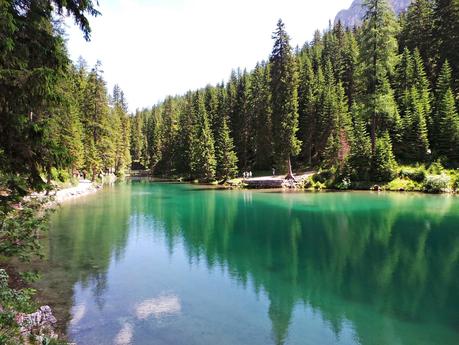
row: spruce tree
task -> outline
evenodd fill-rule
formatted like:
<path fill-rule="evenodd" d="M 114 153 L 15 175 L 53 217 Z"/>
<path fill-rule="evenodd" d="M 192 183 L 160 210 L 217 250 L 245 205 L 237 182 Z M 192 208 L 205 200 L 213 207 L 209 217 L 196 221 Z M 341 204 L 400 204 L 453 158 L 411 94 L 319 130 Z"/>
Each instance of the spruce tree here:
<path fill-rule="evenodd" d="M 271 79 L 272 107 L 273 113 L 273 136 L 275 157 L 278 162 L 278 168 L 283 170 L 287 167 L 290 169 L 286 178 L 293 178 L 291 171 L 290 157 L 295 156 L 299 153 L 301 144 L 296 135 L 298 128 L 298 76 L 296 60 L 289 42 L 290 39 L 285 30 L 283 22 L 279 20 L 273 38 L 275 42 L 272 53 L 270 57 L 271 71 L 270 69 Z"/>
<path fill-rule="evenodd" d="M 365 111 L 370 121 L 370 132 L 372 147 L 372 152 L 375 153 L 376 147 L 376 140 L 378 133 L 383 132 L 396 126 L 398 119 L 398 112 L 389 80 L 393 74 L 396 63 L 397 55 L 397 43 L 396 36 L 398 28 L 397 22 L 394 14 L 386 0 L 366 0 L 364 4 L 366 12 L 365 14 L 360 43 L 361 61 L 363 68 L 362 74 L 365 87 L 366 93 L 362 99 L 365 105 Z"/>
<path fill-rule="evenodd" d="M 419 98 L 419 102 L 422 108 L 426 122 L 430 131 L 432 120 L 432 97 L 430 87 L 430 83 L 425 70 L 422 58 L 418 49 L 415 49 L 413 54 L 414 68 L 413 66 L 414 81 L 414 85 L 417 90 Z"/>
<path fill-rule="evenodd" d="M 439 56 L 439 62 L 441 63 L 448 60 L 454 76 L 453 80 L 453 90 L 457 92 L 459 89 L 459 1 L 455 0 L 435 0 L 434 11 L 434 40 Z"/>
<path fill-rule="evenodd" d="M 189 92 L 184 96 L 184 100 L 180 107 L 179 126 L 178 146 L 177 163 L 177 168 L 178 172 L 186 177 L 191 177 L 193 161 L 193 146 L 196 139 L 196 133 L 195 129 L 196 125 L 193 108 L 193 94 Z"/>
<path fill-rule="evenodd" d="M 426 160 L 429 147 L 427 125 L 425 117 L 425 112 L 422 101 L 415 86 L 413 86 L 408 93 L 406 103 L 405 113 L 402 119 L 403 126 L 402 137 L 402 144 L 400 150 L 400 157 L 406 161 L 413 162 L 421 162 Z"/>
<path fill-rule="evenodd" d="M 85 154 L 86 160 L 85 165 L 87 170 L 91 175 L 93 180 L 97 177 L 99 173 L 107 169 L 113 168 L 115 164 L 115 146 L 113 140 L 114 136 L 108 105 L 107 93 L 105 87 L 105 82 L 102 77 L 100 68 L 102 68 L 99 61 L 89 74 L 84 93 L 84 103 L 82 106 L 84 133 L 85 132 L 84 138 Z"/>
<path fill-rule="evenodd" d="M 234 151 L 234 146 L 232 138 L 230 137 L 230 133 L 228 125 L 225 117 L 223 117 L 221 125 L 216 136 L 215 144 L 216 148 L 216 167 L 217 177 L 221 179 L 226 180 L 233 178 L 237 176 L 237 157 Z"/>
<path fill-rule="evenodd" d="M 384 182 L 392 180 L 396 174 L 397 165 L 392 149 L 392 145 L 390 137 L 388 132 L 386 131 L 382 136 L 377 139 L 375 152 L 372 156 L 371 167 L 371 179 L 376 182 Z"/>
<path fill-rule="evenodd" d="M 309 56 L 309 52 L 305 52 L 300 57 L 300 78 L 298 91 L 299 105 L 298 114 L 299 112 L 299 127 L 298 136 L 302 143 L 301 152 L 301 157 L 309 166 L 312 162 L 312 152 L 313 140 L 316 130 L 317 118 L 316 107 L 317 93 L 315 80 L 315 76 L 311 60 Z"/>
<path fill-rule="evenodd" d="M 439 124 L 439 134 L 437 146 L 437 154 L 440 156 L 445 156 L 450 164 L 459 162 L 459 117 L 455 103 L 454 97 L 451 88 L 448 88 L 443 97 L 443 99 L 440 103 L 438 108 Z"/>
<path fill-rule="evenodd" d="M 202 94 L 197 91 L 193 96 L 192 111 L 195 123 L 194 133 L 195 133 L 191 146 L 191 170 L 192 176 L 199 179 L 210 180 L 214 179 L 216 170 L 216 163 L 214 145 L 214 141 L 210 127 L 209 122 L 205 108 L 204 101 Z"/>
<path fill-rule="evenodd" d="M 163 145 L 162 128 L 162 118 L 161 116 L 162 112 L 156 107 L 152 107 L 151 114 L 148 119 L 148 123 L 147 138 L 148 166 L 153 175 L 156 171 L 157 164 L 161 161 L 163 152 L 162 149 Z M 179 145 L 179 149 L 181 148 Z"/>
<path fill-rule="evenodd" d="M 344 47 L 343 56 L 343 70 L 341 78 L 343 86 L 345 90 L 348 101 L 348 105 L 350 108 L 355 99 L 358 90 L 357 86 L 358 82 L 357 80 L 359 72 L 359 50 L 356 38 L 352 32 L 348 31 L 345 35 Z"/>
<path fill-rule="evenodd" d="M 244 72 L 238 71 L 234 98 L 232 104 L 232 108 L 231 112 L 232 116 L 231 120 L 232 128 L 232 133 L 238 158 L 240 169 L 246 171 L 250 170 L 253 158 L 254 132 L 253 114 L 251 110 L 250 99 L 250 81 L 249 76 L 246 70 L 242 71 Z"/>
<path fill-rule="evenodd" d="M 434 107 L 431 124 L 431 134 L 430 132 L 432 147 L 435 151 L 438 151 L 441 139 L 441 133 L 442 129 L 441 126 L 443 114 L 442 109 L 444 109 L 444 103 L 447 92 L 451 89 L 452 85 L 452 71 L 450 66 L 448 60 L 446 60 L 441 69 L 437 82 L 435 90 Z"/>
<path fill-rule="evenodd" d="M 400 34 L 400 45 L 405 48 L 405 47 L 412 51 L 413 51 L 417 48 L 429 75 L 433 77 L 433 73 L 435 69 L 435 64 L 436 56 L 434 40 L 434 1 L 430 0 L 415 0 L 410 5 L 407 10 Z"/>
<path fill-rule="evenodd" d="M 361 119 L 359 114 L 355 115 L 353 130 L 353 139 L 351 147 L 351 151 L 347 163 L 350 177 L 356 181 L 365 181 L 369 179 L 371 158 L 371 143 L 370 138 L 367 132 L 365 122 Z M 354 112 L 357 112 L 354 105 Z"/>
<path fill-rule="evenodd" d="M 250 88 L 251 102 L 250 100 L 251 110 L 254 118 L 255 138 L 255 168 L 261 170 L 267 170 L 271 169 L 273 161 L 272 124 L 272 116 L 271 97 L 270 84 L 269 65 L 265 64 L 257 64 L 252 74 Z"/>

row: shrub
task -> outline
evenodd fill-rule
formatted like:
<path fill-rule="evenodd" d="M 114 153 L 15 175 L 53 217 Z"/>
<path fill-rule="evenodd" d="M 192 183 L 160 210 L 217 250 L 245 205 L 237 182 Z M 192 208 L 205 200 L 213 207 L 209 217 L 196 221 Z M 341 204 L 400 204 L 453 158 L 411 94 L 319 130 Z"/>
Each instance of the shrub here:
<path fill-rule="evenodd" d="M 400 169 L 399 173 L 399 177 L 402 178 L 409 179 L 416 182 L 421 183 L 425 180 L 426 174 L 424 167 L 421 167 L 417 168 L 404 168 Z"/>
<path fill-rule="evenodd" d="M 59 181 L 64 182 L 66 182 L 70 180 L 70 175 L 68 171 L 66 170 L 59 170 L 58 173 L 58 177 Z"/>
<path fill-rule="evenodd" d="M 337 183 L 335 187 L 340 190 L 348 190 L 351 186 L 351 182 L 349 178 L 346 177 L 341 180 L 341 181 Z"/>
<path fill-rule="evenodd" d="M 419 190 L 421 189 L 419 184 L 415 182 L 410 179 L 396 178 L 390 182 L 386 185 L 384 187 L 385 190 L 396 191 L 414 191 Z"/>
<path fill-rule="evenodd" d="M 428 171 L 429 174 L 434 175 L 439 175 L 443 173 L 445 169 L 444 168 L 440 160 L 437 160 L 430 165 L 427 171 Z"/>
<path fill-rule="evenodd" d="M 314 182 L 319 182 L 323 184 L 329 182 L 334 179 L 334 171 L 332 170 L 322 170 L 312 176 L 313 183 Z"/>
<path fill-rule="evenodd" d="M 442 175 L 428 175 L 425 180 L 424 183 L 424 191 L 431 193 L 439 193 L 448 189 L 450 185 L 451 180 L 450 176 L 449 176 L 445 174 L 440 174 Z"/>
<path fill-rule="evenodd" d="M 455 171 L 452 171 L 450 175 L 451 177 L 451 188 L 456 191 L 459 191 L 459 170 Z"/>
<path fill-rule="evenodd" d="M 318 182 L 313 182 L 312 184 L 312 188 L 316 190 L 320 190 L 328 188 L 327 187 L 324 183 Z"/>

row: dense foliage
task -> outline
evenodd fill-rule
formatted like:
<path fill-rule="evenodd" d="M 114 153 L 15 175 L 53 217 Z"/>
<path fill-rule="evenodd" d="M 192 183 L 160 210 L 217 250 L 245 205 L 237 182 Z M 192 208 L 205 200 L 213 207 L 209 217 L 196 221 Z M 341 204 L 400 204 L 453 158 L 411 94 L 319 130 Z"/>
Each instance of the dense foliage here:
<path fill-rule="evenodd" d="M 87 16 L 99 14 L 91 0 L 76 1 L 46 0 L 35 1 L 25 0 L 0 0 L 0 262 L 13 257 L 26 260 L 39 252 L 39 231 L 46 229 L 47 213 L 42 207 L 45 200 L 40 197 L 28 196 L 33 192 L 51 188 L 50 181 L 55 180 L 65 181 L 80 173 L 93 180 L 106 171 L 121 174 L 130 163 L 129 141 L 130 137 L 130 125 L 125 98 L 117 86 L 109 100 L 99 63 L 90 71 L 81 60 L 76 67 L 71 62 L 66 51 L 61 22 L 62 15 L 71 15 L 88 40 L 91 32 Z M 16 290 L 9 287 L 7 271 L 0 269 L 0 343 L 18 343 L 17 330 L 14 326 L 14 311 L 31 312 L 31 290 Z"/>
<path fill-rule="evenodd" d="M 227 178 L 235 175 L 236 171 L 267 170 L 277 166 L 278 171 L 285 172 L 289 157 L 296 169 L 315 167 L 333 170 L 338 179 L 349 178 L 355 181 L 388 181 L 396 175 L 397 164 L 430 164 L 438 159 L 446 167 L 457 167 L 459 163 L 459 118 L 457 109 L 459 94 L 459 60 L 457 56 L 459 13 L 457 1 L 423 0 L 414 1 L 406 12 L 397 18 L 385 0 L 366 0 L 365 5 L 366 13 L 362 27 L 345 29 L 338 21 L 323 33 L 316 32 L 312 41 L 293 51 L 283 24 L 280 20 L 273 35 L 274 44 L 272 53 L 267 62 L 258 63 L 252 71 L 233 71 L 227 83 L 208 87 L 183 96 L 171 98 L 151 109 L 144 109 L 135 115 L 133 133 L 133 157 L 152 170 L 154 174 L 195 178 Z M 218 145 L 217 140 L 228 135 L 235 145 Z M 204 98 L 204 106 L 196 107 L 196 98 Z M 194 155 L 196 151 L 205 152 L 206 157 Z M 218 159 L 236 154 L 237 159 Z M 201 166 L 204 170 L 196 171 L 195 166 Z M 203 140 L 194 140 L 199 133 Z M 223 164 L 232 166 L 223 168 Z"/>

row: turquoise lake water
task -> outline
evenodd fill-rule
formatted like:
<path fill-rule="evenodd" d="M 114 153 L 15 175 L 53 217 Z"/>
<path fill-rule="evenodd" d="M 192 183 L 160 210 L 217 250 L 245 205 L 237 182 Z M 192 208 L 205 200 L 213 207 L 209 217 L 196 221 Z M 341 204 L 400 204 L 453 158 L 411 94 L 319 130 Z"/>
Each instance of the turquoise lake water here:
<path fill-rule="evenodd" d="M 108 188 L 96 194 L 65 203 L 52 217 L 51 228 L 45 244 L 47 259 L 42 288 L 59 315 L 68 315 L 67 336 L 79 344 L 169 344 L 262 345 L 277 344 L 448 345 L 459 345 L 459 197 L 394 193 L 349 192 L 341 193 L 291 193 L 215 190 L 183 184 L 132 182 Z"/>

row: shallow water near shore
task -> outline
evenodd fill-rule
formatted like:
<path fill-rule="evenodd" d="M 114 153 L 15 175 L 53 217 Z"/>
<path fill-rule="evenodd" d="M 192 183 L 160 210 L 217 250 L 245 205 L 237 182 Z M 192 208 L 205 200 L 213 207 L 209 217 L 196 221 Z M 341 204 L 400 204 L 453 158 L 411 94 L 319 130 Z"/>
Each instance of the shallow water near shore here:
<path fill-rule="evenodd" d="M 204 189 L 190 185 L 135 181 L 107 188 L 99 193 L 67 202 L 52 216 L 50 231 L 45 241 L 46 271 L 39 286 L 59 317 L 70 319 L 65 329 L 69 340 L 82 344 L 347 344 L 459 344 L 459 197 L 448 195 L 355 192 L 325 193 L 277 193 L 258 191 L 235 191 Z"/>

